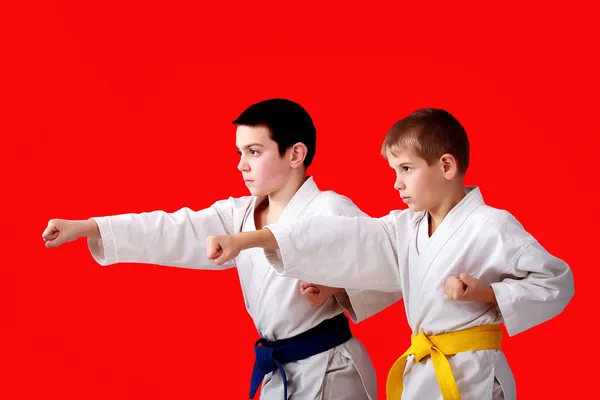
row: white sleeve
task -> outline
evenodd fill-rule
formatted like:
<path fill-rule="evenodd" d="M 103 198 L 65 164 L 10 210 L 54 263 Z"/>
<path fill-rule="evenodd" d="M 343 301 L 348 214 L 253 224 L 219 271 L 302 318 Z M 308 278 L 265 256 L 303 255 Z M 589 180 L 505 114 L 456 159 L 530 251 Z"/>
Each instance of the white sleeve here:
<path fill-rule="evenodd" d="M 354 323 L 360 322 L 378 313 L 398 301 L 402 298 L 402 291 L 388 292 L 372 290 L 351 289 L 347 288 L 343 291 L 334 295 L 339 305 L 345 309 Z M 344 201 L 334 207 L 340 216 L 353 217 L 368 217 L 368 215 L 361 210 L 349 199 L 344 196 Z M 335 263 L 330 267 L 335 268 Z"/>
<path fill-rule="evenodd" d="M 395 219 L 390 215 L 379 219 L 364 217 L 325 216 L 304 219 L 290 224 L 277 224 L 266 226 L 275 236 L 280 249 L 276 252 L 265 251 L 266 257 L 278 274 L 322 285 L 348 289 L 357 289 L 396 292 L 401 290 L 396 244 Z"/>
<path fill-rule="evenodd" d="M 512 336 L 551 319 L 561 313 L 570 301 L 574 293 L 574 284 L 572 272 L 567 263 L 549 253 L 511 216 L 505 225 L 505 233 L 511 237 L 510 243 L 523 242 L 514 255 L 511 263 L 512 271 L 508 276 L 500 282 L 491 284 L 508 333 Z M 504 240 L 503 246 L 508 244 L 509 240 Z"/>
<path fill-rule="evenodd" d="M 234 234 L 233 219 L 234 198 L 218 201 L 208 208 L 200 211 L 193 211 L 188 208 L 183 208 L 173 213 L 157 211 L 135 214 L 126 214 L 93 218 L 100 227 L 101 239 L 88 238 L 88 247 L 95 260 L 102 265 L 109 265 L 121 262 L 141 263 L 197 269 L 224 269 L 234 266 L 234 260 L 222 266 L 218 266 L 206 257 L 206 237 L 210 235 Z"/>
<path fill-rule="evenodd" d="M 376 314 L 403 298 L 401 290 L 389 292 L 374 290 L 345 289 L 345 291 L 335 295 L 337 301 L 348 313 L 354 323 L 360 322 Z"/>

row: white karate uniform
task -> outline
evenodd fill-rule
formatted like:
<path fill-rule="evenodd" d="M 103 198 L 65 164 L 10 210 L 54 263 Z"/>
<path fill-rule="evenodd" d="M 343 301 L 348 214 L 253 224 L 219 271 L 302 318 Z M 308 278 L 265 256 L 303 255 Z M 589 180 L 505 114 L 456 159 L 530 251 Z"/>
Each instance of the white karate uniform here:
<path fill-rule="evenodd" d="M 262 251 L 255 249 L 244 252 L 235 260 L 219 267 L 206 257 L 206 237 L 210 235 L 228 234 L 255 230 L 254 210 L 264 198 L 248 196 L 219 201 L 208 208 L 197 212 L 184 208 L 172 213 L 160 211 L 95 218 L 99 226 L 102 239 L 88 239 L 90 251 L 99 264 L 108 265 L 120 262 L 145 263 L 197 269 L 222 269 L 237 267 L 246 308 L 251 316 L 260 336 L 272 341 L 295 336 L 347 310 L 353 321 L 358 322 L 376 313 L 400 299 L 401 293 L 387 293 L 364 290 L 351 290 L 331 298 L 323 305 L 314 308 L 300 293 L 298 280 L 279 276 L 270 267 Z M 288 395 L 290 400 L 317 399 L 329 400 L 377 398 L 377 387 L 375 371 L 367 352 L 355 337 L 330 351 L 284 365 L 288 381 Z M 285 209 L 279 221 L 289 222 L 312 216 L 342 215 L 349 216 L 366 216 L 349 199 L 331 191 L 320 191 L 311 176 L 299 189 Z M 282 375 L 277 371 L 265 377 L 260 399 L 279 400 L 283 398 Z M 251 370 L 246 377 L 241 379 L 250 381 Z M 254 340 L 248 339 L 248 346 L 253 346 Z M 334 262 L 330 268 L 338 268 Z"/>
<path fill-rule="evenodd" d="M 428 234 L 427 212 L 395 211 L 380 219 L 360 217 L 331 217 L 311 218 L 293 223 L 268 225 L 279 243 L 279 251 L 264 251 L 275 270 L 282 276 L 306 280 L 319 284 L 349 288 L 391 291 L 402 290 L 407 319 L 414 334 L 436 335 L 482 325 L 504 323 L 509 335 L 514 335 L 550 319 L 562 312 L 574 294 L 573 276 L 568 265 L 545 250 L 509 212 L 486 206 L 478 188 L 471 188 L 459 204 L 452 209 L 430 238 Z M 514 378 L 502 350 L 462 352 L 448 358 L 463 400 L 500 399 L 516 399 L 516 389 Z M 430 356 L 418 363 L 410 355 L 405 371 L 402 399 L 442 399 Z M 462 272 L 491 284 L 498 304 L 475 302 L 457 302 L 445 296 L 445 281 L 448 276 L 459 276 Z"/>

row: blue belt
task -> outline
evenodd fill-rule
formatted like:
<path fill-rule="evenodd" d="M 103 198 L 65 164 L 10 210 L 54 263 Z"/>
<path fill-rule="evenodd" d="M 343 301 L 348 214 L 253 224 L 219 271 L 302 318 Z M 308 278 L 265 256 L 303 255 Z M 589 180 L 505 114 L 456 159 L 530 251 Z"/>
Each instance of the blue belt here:
<path fill-rule="evenodd" d="M 250 387 L 250 398 L 253 399 L 260 384 L 266 374 L 279 370 L 282 374 L 284 389 L 284 400 L 287 400 L 287 378 L 282 365 L 291 362 L 298 361 L 329 350 L 342 344 L 349 340 L 352 336 L 348 320 L 343 313 L 324 321 L 309 330 L 290 338 L 274 341 L 269 341 L 263 338 L 259 339 L 255 344 L 255 353 L 256 357 Z"/>

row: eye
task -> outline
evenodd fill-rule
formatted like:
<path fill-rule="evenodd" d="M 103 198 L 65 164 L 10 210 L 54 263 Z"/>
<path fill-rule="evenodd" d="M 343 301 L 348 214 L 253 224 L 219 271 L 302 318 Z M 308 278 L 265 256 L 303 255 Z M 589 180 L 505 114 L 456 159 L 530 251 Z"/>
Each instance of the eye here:
<path fill-rule="evenodd" d="M 411 167 L 405 166 L 402 167 L 403 172 L 409 172 L 411 171 Z"/>
<path fill-rule="evenodd" d="M 249 152 L 252 156 L 256 156 L 260 154 L 258 150 L 254 149 L 250 149 Z"/>

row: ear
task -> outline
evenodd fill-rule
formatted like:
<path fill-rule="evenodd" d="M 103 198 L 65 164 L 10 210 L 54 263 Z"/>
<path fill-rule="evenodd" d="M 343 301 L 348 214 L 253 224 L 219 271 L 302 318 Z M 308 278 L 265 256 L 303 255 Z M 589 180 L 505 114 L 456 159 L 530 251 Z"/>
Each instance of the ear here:
<path fill-rule="evenodd" d="M 440 157 L 440 164 L 445 180 L 451 180 L 455 178 L 455 177 L 459 175 L 459 169 L 458 164 L 454 156 L 450 154 L 446 153 Z"/>
<path fill-rule="evenodd" d="M 304 161 L 306 157 L 307 153 L 307 148 L 305 144 L 298 142 L 288 149 L 288 154 L 291 168 L 297 168 L 304 165 Z"/>

